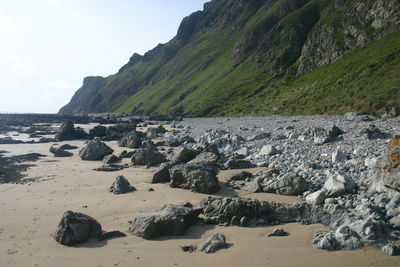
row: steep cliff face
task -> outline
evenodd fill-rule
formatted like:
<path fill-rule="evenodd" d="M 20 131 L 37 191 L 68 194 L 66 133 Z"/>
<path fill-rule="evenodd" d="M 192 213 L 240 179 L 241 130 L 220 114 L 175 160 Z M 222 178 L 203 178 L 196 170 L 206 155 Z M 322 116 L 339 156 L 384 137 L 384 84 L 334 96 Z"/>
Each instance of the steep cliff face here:
<path fill-rule="evenodd" d="M 356 109 L 361 111 L 378 112 L 400 104 L 392 99 L 399 94 L 400 64 L 400 2 L 395 0 L 214 0 L 205 4 L 203 11 L 195 12 L 183 20 L 175 37 L 168 43 L 159 45 L 142 56 L 135 53 L 126 65 L 121 68 L 118 73 L 105 78 L 85 79 L 84 84 L 74 96 L 69 104 L 61 109 L 60 113 L 119 112 L 150 113 L 168 113 L 176 109 L 183 110 L 186 115 L 199 116 L 256 114 L 333 113 Z M 355 99 L 351 102 L 329 100 L 332 95 Z"/>

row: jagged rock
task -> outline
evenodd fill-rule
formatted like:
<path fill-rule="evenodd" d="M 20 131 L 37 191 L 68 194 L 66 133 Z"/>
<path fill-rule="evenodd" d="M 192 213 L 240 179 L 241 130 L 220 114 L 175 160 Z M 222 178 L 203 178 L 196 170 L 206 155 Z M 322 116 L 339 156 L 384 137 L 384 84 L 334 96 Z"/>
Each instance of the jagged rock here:
<path fill-rule="evenodd" d="M 219 157 L 215 154 L 211 152 L 203 152 L 196 156 L 196 157 L 187 163 L 191 164 L 198 164 L 212 166 L 216 166 L 218 158 Z"/>
<path fill-rule="evenodd" d="M 79 155 L 80 156 L 82 160 L 90 160 L 94 161 L 97 160 L 101 160 L 107 155 L 111 154 L 115 151 L 98 139 L 93 139 L 95 140 L 90 141 L 85 147 L 80 150 Z"/>
<path fill-rule="evenodd" d="M 215 234 L 214 234 L 208 238 L 202 243 L 201 244 L 200 243 L 199 250 L 204 252 L 205 253 L 213 253 L 222 248 L 226 248 L 227 246 L 226 239 L 225 235 L 217 233 Z"/>
<path fill-rule="evenodd" d="M 140 147 L 142 143 L 142 138 L 135 132 L 137 131 L 131 131 L 131 132 L 124 134 L 124 135 L 120 140 L 118 144 L 120 147 L 124 147 L 133 148 L 135 149 Z"/>
<path fill-rule="evenodd" d="M 279 152 L 276 148 L 275 146 L 271 145 L 267 145 L 262 147 L 259 153 L 259 155 L 264 155 L 271 156 L 277 154 Z"/>
<path fill-rule="evenodd" d="M 319 190 L 306 196 L 306 203 L 314 205 L 319 205 L 324 204 L 326 193 L 325 195 L 325 190 Z"/>
<path fill-rule="evenodd" d="M 281 176 L 279 176 L 277 180 L 270 183 L 263 187 L 263 191 L 272 193 L 271 192 L 283 195 L 297 195 L 302 193 L 307 190 L 308 186 L 308 184 L 306 180 L 302 177 L 301 177 L 294 173 L 288 173 Z"/>
<path fill-rule="evenodd" d="M 330 174 L 323 187 L 327 190 L 326 194 L 328 197 L 337 196 L 347 193 L 350 193 L 354 191 L 356 185 L 355 183 L 350 177 L 343 173 L 339 173 L 335 174 Z"/>
<path fill-rule="evenodd" d="M 85 242 L 90 238 L 96 238 L 99 240 L 103 240 L 107 238 L 114 237 L 119 237 L 126 236 L 125 234 L 118 231 L 104 232 L 101 225 L 98 221 L 91 217 L 87 215 L 78 212 L 66 211 L 63 216 L 58 226 L 56 231 L 53 236 L 55 240 L 59 243 L 63 245 L 69 246 L 84 242 Z"/>
<path fill-rule="evenodd" d="M 245 171 L 240 171 L 242 172 L 234 173 L 228 180 L 234 181 L 245 180 L 247 178 L 249 178 L 253 176 L 253 174 L 249 172 Z"/>
<path fill-rule="evenodd" d="M 337 163 L 341 163 L 347 161 L 347 156 L 344 152 L 340 150 L 336 150 L 332 155 L 332 162 Z"/>
<path fill-rule="evenodd" d="M 79 127 L 76 127 L 74 130 L 74 139 L 85 139 L 89 136 L 88 135 L 85 131 L 85 130 Z"/>
<path fill-rule="evenodd" d="M 167 161 L 165 156 L 161 153 L 157 151 L 155 151 L 149 148 L 140 148 L 134 152 L 131 161 L 133 165 L 141 165 L 145 166 L 147 165 L 151 166 L 159 164 Z"/>
<path fill-rule="evenodd" d="M 200 152 L 196 150 L 192 149 L 189 149 L 185 147 L 180 147 L 182 148 L 179 148 L 175 151 L 174 152 L 169 159 L 172 161 L 177 160 L 186 163 L 190 161 L 196 157 Z"/>
<path fill-rule="evenodd" d="M 384 226 L 381 221 L 369 220 L 358 220 L 348 225 L 350 226 L 349 227 L 355 231 L 363 241 L 369 242 L 373 242 L 380 239 L 384 237 L 385 233 Z"/>
<path fill-rule="evenodd" d="M 128 122 L 124 123 L 119 123 L 112 126 L 110 126 L 107 128 L 107 132 L 106 136 L 102 137 L 102 140 L 108 141 L 117 140 L 121 139 L 124 135 L 130 132 L 135 131 L 136 131 L 136 123 L 132 122 Z"/>
<path fill-rule="evenodd" d="M 252 168 L 256 166 L 249 160 L 244 159 L 239 157 L 234 156 L 229 159 L 228 160 L 225 164 L 225 167 L 229 169 L 241 169 Z"/>
<path fill-rule="evenodd" d="M 112 154 L 108 155 L 103 158 L 103 163 L 106 164 L 112 164 L 117 162 L 121 160 L 120 158 Z"/>
<path fill-rule="evenodd" d="M 182 135 L 177 135 L 172 132 L 165 134 L 165 145 L 171 147 L 177 147 L 186 143 L 195 143 L 195 140 L 191 137 L 187 135 L 181 136 Z"/>
<path fill-rule="evenodd" d="M 75 139 L 74 132 L 74 125 L 72 121 L 65 121 L 60 127 L 57 134 L 55 135 L 55 139 L 62 141 L 65 140 L 71 140 Z"/>
<path fill-rule="evenodd" d="M 194 192 L 210 194 L 214 193 L 219 190 L 218 180 L 216 176 L 216 171 L 205 166 L 197 164 L 182 164 L 173 167 L 169 170 L 171 179 L 170 187 L 177 188 L 189 189 Z"/>
<path fill-rule="evenodd" d="M 113 183 L 109 189 L 109 192 L 111 192 L 115 194 L 122 194 L 135 191 L 136 189 L 135 187 L 131 186 L 129 182 L 124 176 L 120 175 L 121 176 L 117 176 L 115 181 Z"/>
<path fill-rule="evenodd" d="M 272 137 L 270 133 L 262 132 L 264 133 L 260 133 L 252 136 L 249 136 L 246 140 L 249 142 L 261 140 Z"/>
<path fill-rule="evenodd" d="M 57 148 L 53 146 L 51 146 L 49 150 L 52 154 L 54 154 L 55 157 L 69 157 L 73 156 L 73 153 L 69 152 L 59 148 Z"/>
<path fill-rule="evenodd" d="M 286 236 L 291 235 L 283 229 L 281 228 L 277 228 L 275 229 L 270 233 L 267 235 L 268 237 L 277 236 Z"/>
<path fill-rule="evenodd" d="M 229 133 L 227 131 L 223 130 L 209 130 L 204 133 L 204 134 L 200 139 L 199 141 L 203 143 L 211 145 L 215 145 L 220 153 L 232 154 L 233 152 L 238 150 L 238 149 L 242 148 L 243 145 L 245 140 L 240 136 Z"/>
<path fill-rule="evenodd" d="M 119 158 L 131 158 L 133 156 L 134 152 L 135 151 L 131 151 L 129 152 L 125 150 L 121 152 L 119 156 Z"/>
<path fill-rule="evenodd" d="M 132 234 L 147 239 L 151 239 L 163 235 L 183 235 L 186 229 L 196 223 L 201 212 L 201 208 L 196 208 L 188 203 L 183 205 L 167 205 L 157 211 L 150 213 L 140 213 L 131 224 L 128 231 Z"/>
<path fill-rule="evenodd" d="M 391 256 L 396 256 L 400 255 L 400 248 L 397 246 L 392 244 L 388 244 L 382 247 L 382 252 L 383 252 L 388 255 Z"/>
<path fill-rule="evenodd" d="M 153 175 L 151 182 L 152 183 L 161 183 L 170 182 L 171 179 L 169 171 L 171 168 L 179 164 L 182 164 L 182 162 L 178 161 L 172 161 L 170 162 L 162 163 L 158 169 L 157 169 Z"/>

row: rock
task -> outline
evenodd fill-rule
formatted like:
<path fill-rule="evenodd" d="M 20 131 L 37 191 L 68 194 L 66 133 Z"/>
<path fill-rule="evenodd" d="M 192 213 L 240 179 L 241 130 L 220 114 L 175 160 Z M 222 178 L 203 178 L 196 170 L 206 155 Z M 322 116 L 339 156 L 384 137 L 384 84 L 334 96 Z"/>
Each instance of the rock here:
<path fill-rule="evenodd" d="M 13 138 L 9 137 L 2 137 L 4 138 L 0 138 L 0 144 L 23 144 L 24 142 L 25 141 L 19 140 L 14 140 Z"/>
<path fill-rule="evenodd" d="M 277 228 L 275 229 L 270 233 L 267 235 L 268 237 L 277 236 L 286 236 L 291 235 L 283 229 L 281 228 Z"/>
<path fill-rule="evenodd" d="M 228 180 L 232 181 L 236 181 L 245 180 L 247 178 L 249 178 L 253 176 L 253 174 L 249 172 L 245 171 L 240 171 L 242 172 L 234 173 Z"/>
<path fill-rule="evenodd" d="M 55 135 L 55 139 L 60 140 L 58 141 L 71 140 L 75 139 L 75 134 L 74 125 L 72 121 L 65 121 L 60 127 L 57 134 Z"/>
<path fill-rule="evenodd" d="M 325 198 L 325 191 L 323 190 L 319 190 L 315 192 L 306 196 L 306 203 L 314 205 L 320 205 L 324 204 Z"/>
<path fill-rule="evenodd" d="M 80 243 L 85 242 L 90 238 L 96 238 L 99 240 L 103 240 L 112 237 L 119 237 L 126 236 L 125 234 L 118 231 L 104 232 L 100 223 L 96 220 L 88 215 L 76 212 L 70 211 L 66 211 L 63 216 L 58 226 L 56 231 L 53 236 L 55 240 L 59 243 L 63 245 L 70 246 Z"/>
<path fill-rule="evenodd" d="M 349 112 L 344 115 L 344 119 L 348 121 L 371 121 L 372 119 L 367 115 L 363 113 L 359 112 Z"/>
<path fill-rule="evenodd" d="M 336 173 L 338 174 L 333 174 L 329 175 L 323 187 L 327 190 L 326 194 L 328 197 L 337 196 L 347 193 L 350 193 L 354 191 L 356 185 L 355 183 L 350 177 L 343 173 Z"/>
<path fill-rule="evenodd" d="M 138 165 L 147 166 L 145 165 L 153 166 L 167 161 L 165 156 L 161 153 L 157 151 L 155 151 L 149 148 L 140 148 L 134 152 L 131 161 L 133 165 Z"/>
<path fill-rule="evenodd" d="M 366 127 L 361 129 L 358 133 L 358 134 L 363 135 L 365 135 L 367 139 L 371 140 L 376 139 L 387 139 L 391 137 L 391 134 L 385 133 L 383 132 L 374 125 L 372 124 L 371 124 Z"/>
<path fill-rule="evenodd" d="M 100 125 L 98 125 L 94 127 L 90 130 L 89 129 L 89 134 L 91 138 L 98 137 L 103 137 L 107 135 L 107 127 Z"/>
<path fill-rule="evenodd" d="M 169 171 L 170 173 L 171 181 L 170 186 L 174 188 L 190 189 L 193 192 L 210 194 L 214 193 L 219 190 L 219 185 L 215 170 L 206 167 L 202 165 L 196 164 L 183 164 L 172 167 Z"/>
<path fill-rule="evenodd" d="M 215 234 L 214 234 L 208 238 L 202 243 L 201 244 L 200 243 L 199 250 L 204 252 L 205 253 L 213 253 L 222 248 L 226 248 L 227 246 L 226 239 L 225 235 L 217 233 Z"/>
<path fill-rule="evenodd" d="M 246 140 L 249 142 L 261 140 L 272 137 L 270 133 L 262 132 L 264 133 L 261 133 L 248 137 Z"/>
<path fill-rule="evenodd" d="M 283 195 L 297 195 L 302 193 L 308 189 L 308 184 L 306 180 L 302 177 L 301 177 L 294 173 L 288 173 L 283 175 L 279 176 L 277 180 L 265 186 L 264 185 L 263 191 L 266 192 L 275 193 Z"/>
<path fill-rule="evenodd" d="M 124 176 L 120 175 L 121 176 L 117 176 L 115 181 L 113 183 L 109 189 L 109 192 L 111 192 L 115 194 L 122 194 L 135 191 L 136 189 L 135 187 L 131 186 L 129 182 Z"/>
<path fill-rule="evenodd" d="M 125 147 L 132 148 L 136 149 L 140 147 L 142 143 L 142 138 L 135 132 L 137 131 L 131 131 L 131 132 L 124 134 L 124 135 L 120 140 L 118 144 L 121 147 Z"/>
<path fill-rule="evenodd" d="M 85 130 L 79 127 L 76 127 L 74 130 L 74 138 L 77 139 L 86 139 L 88 136 L 88 134 L 84 131 Z"/>
<path fill-rule="evenodd" d="M 384 227 L 381 222 L 373 220 L 358 220 L 348 225 L 350 226 L 349 227 L 355 231 L 363 241 L 369 242 L 373 242 L 380 239 L 384 237 Z"/>
<path fill-rule="evenodd" d="M 363 247 L 363 244 L 359 236 L 351 227 L 347 226 L 340 226 L 336 231 L 332 231 L 325 234 L 318 234 L 314 241 L 317 245 L 318 248 L 331 251 L 338 250 L 352 250 L 357 249 Z"/>
<path fill-rule="evenodd" d="M 119 158 L 123 159 L 124 158 L 131 158 L 133 156 L 134 152 L 135 151 L 131 151 L 129 152 L 125 150 L 121 152 L 119 156 Z"/>
<path fill-rule="evenodd" d="M 67 144 L 65 144 L 61 146 L 58 148 L 65 150 L 73 150 L 79 148 L 76 146 L 71 145 Z"/>
<path fill-rule="evenodd" d="M 151 182 L 152 183 L 161 183 L 170 182 L 171 179 L 169 171 L 171 168 L 179 164 L 182 164 L 182 162 L 178 161 L 172 161 L 170 162 L 162 163 L 158 169 L 157 169 L 153 175 Z"/>
<path fill-rule="evenodd" d="M 278 153 L 278 151 L 275 146 L 271 145 L 266 145 L 262 147 L 259 153 L 259 155 L 263 155 L 270 156 L 274 155 Z"/>
<path fill-rule="evenodd" d="M 196 156 L 196 157 L 187 163 L 191 164 L 199 164 L 203 165 L 216 166 L 218 158 L 218 157 L 215 153 L 211 152 L 203 152 Z"/>
<path fill-rule="evenodd" d="M 69 152 L 59 148 L 57 148 L 53 146 L 51 146 L 49 150 L 52 154 L 54 154 L 55 157 L 69 157 L 73 156 L 73 153 Z"/>
<path fill-rule="evenodd" d="M 245 190 L 250 193 L 256 193 L 264 191 L 260 184 L 262 180 L 262 178 L 258 177 L 257 178 L 250 182 L 245 184 L 244 190 Z"/>
<path fill-rule="evenodd" d="M 96 171 L 111 172 L 119 171 L 125 168 L 123 167 L 125 166 L 118 165 L 105 165 L 103 166 L 98 168 L 92 169 Z"/>
<path fill-rule="evenodd" d="M 389 222 L 392 226 L 394 230 L 395 229 L 400 230 L 400 215 L 398 215 L 394 217 L 389 220 Z"/>
<path fill-rule="evenodd" d="M 103 163 L 106 164 L 112 164 L 117 162 L 121 160 L 120 158 L 112 154 L 108 155 L 103 158 Z"/>
<path fill-rule="evenodd" d="M 225 167 L 229 169 L 241 169 L 252 168 L 255 166 L 251 161 L 243 159 L 234 158 L 230 158 L 225 164 Z"/>
<path fill-rule="evenodd" d="M 169 159 L 172 161 L 178 160 L 182 162 L 186 163 L 190 161 L 196 157 L 199 153 L 199 151 L 191 149 L 185 148 L 186 147 L 183 147 L 179 148 L 175 151 L 174 152 Z"/>
<path fill-rule="evenodd" d="M 383 252 L 388 255 L 391 256 L 396 256 L 400 255 L 400 248 L 397 246 L 392 244 L 388 244 L 382 247 L 382 252 Z"/>
<path fill-rule="evenodd" d="M 344 152 L 340 150 L 336 150 L 332 155 L 332 162 L 337 163 L 341 163 L 347 161 L 347 156 Z"/>
<path fill-rule="evenodd" d="M 182 205 L 167 205 L 157 211 L 150 213 L 140 213 L 131 224 L 128 231 L 132 234 L 147 239 L 151 239 L 163 235 L 183 235 L 186 229 L 196 223 L 201 212 L 201 208 L 195 208 L 190 204 L 189 203 Z"/>
<path fill-rule="evenodd" d="M 200 142 L 211 145 L 215 145 L 220 153 L 232 154 L 235 150 L 236 151 L 242 147 L 245 141 L 243 137 L 233 134 L 232 134 L 224 130 L 209 130 L 204 133 L 204 135 L 199 139 L 199 143 Z"/>
<path fill-rule="evenodd" d="M 97 160 L 101 160 L 107 155 L 111 154 L 115 151 L 98 139 L 93 139 L 95 140 L 90 141 L 85 147 L 80 150 L 79 155 L 80 156 L 82 160 L 89 160 L 93 161 Z"/>

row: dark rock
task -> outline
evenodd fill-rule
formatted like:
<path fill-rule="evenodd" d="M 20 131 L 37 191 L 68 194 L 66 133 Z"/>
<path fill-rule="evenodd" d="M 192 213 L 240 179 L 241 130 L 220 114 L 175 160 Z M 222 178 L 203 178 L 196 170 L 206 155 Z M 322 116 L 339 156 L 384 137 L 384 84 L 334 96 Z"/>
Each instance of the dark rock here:
<path fill-rule="evenodd" d="M 65 144 L 61 146 L 58 148 L 65 150 L 73 150 L 79 148 L 76 146 L 71 145 L 67 144 Z"/>
<path fill-rule="evenodd" d="M 106 164 L 112 164 L 120 161 L 121 159 L 118 157 L 112 154 L 110 154 L 106 156 L 103 159 L 103 163 Z"/>
<path fill-rule="evenodd" d="M 96 171 L 111 172 L 119 171 L 125 168 L 124 166 L 118 165 L 105 165 L 103 166 L 98 168 L 92 169 Z"/>
<path fill-rule="evenodd" d="M 196 223 L 201 212 L 201 208 L 196 208 L 188 203 L 183 205 L 167 205 L 155 212 L 149 213 L 140 213 L 131 224 L 128 231 L 132 234 L 147 239 L 151 239 L 163 235 L 183 235 L 186 229 Z"/>
<path fill-rule="evenodd" d="M 200 152 L 196 150 L 192 149 L 184 148 L 186 147 L 183 147 L 179 148 L 175 151 L 173 153 L 170 158 L 171 161 L 179 160 L 180 161 L 186 163 L 190 161 L 196 157 Z"/>
<path fill-rule="evenodd" d="M 95 140 L 90 141 L 85 147 L 80 150 L 79 155 L 80 156 L 82 160 L 90 160 L 94 161 L 97 160 L 101 160 L 107 155 L 111 154 L 115 151 L 112 149 L 104 143 L 97 139 L 93 139 Z"/>
<path fill-rule="evenodd" d="M 193 192 L 210 194 L 214 193 L 219 190 L 219 186 L 218 181 L 215 170 L 206 167 L 202 165 L 196 164 L 183 164 L 172 167 L 169 171 L 171 179 L 170 187 L 177 188 L 189 189 L 193 191 Z"/>
<path fill-rule="evenodd" d="M 57 134 L 55 135 L 55 139 L 62 141 L 65 140 L 71 140 L 75 139 L 74 132 L 74 125 L 72 121 L 67 121 L 63 123 L 59 129 Z"/>
<path fill-rule="evenodd" d="M 132 132 L 127 133 L 120 139 L 119 144 L 120 147 L 137 148 L 141 147 L 142 143 L 142 138 L 134 131 L 130 131 Z"/>
<path fill-rule="evenodd" d="M 24 141 L 12 139 L 11 137 L 3 137 L 5 138 L 0 138 L 0 144 L 23 144 L 24 142 Z"/>
<path fill-rule="evenodd" d="M 382 252 L 383 252 L 388 255 L 391 256 L 396 256 L 400 255 L 400 248 L 397 246 L 392 244 L 388 244 L 382 247 Z"/>
<path fill-rule="evenodd" d="M 225 163 L 225 167 L 229 169 L 241 169 L 252 168 L 256 166 L 251 162 L 251 161 L 243 159 L 231 158 Z"/>
<path fill-rule="evenodd" d="M 151 182 L 152 183 L 161 183 L 170 182 L 171 179 L 169 171 L 171 168 L 179 164 L 182 164 L 182 162 L 178 161 L 172 161 L 170 162 L 162 163 L 158 169 L 157 169 L 153 175 Z"/>
<path fill-rule="evenodd" d="M 367 139 L 371 140 L 376 139 L 387 139 L 391 137 L 391 134 L 383 132 L 374 125 L 372 124 L 371 124 L 366 127 L 362 129 L 358 132 L 361 135 L 365 135 Z"/>
<path fill-rule="evenodd" d="M 134 152 L 134 151 L 127 152 L 126 150 L 125 150 L 121 152 L 119 156 L 119 158 L 131 158 L 133 156 Z"/>
<path fill-rule="evenodd" d="M 138 150 L 134 151 L 133 155 L 131 159 L 133 165 L 140 165 L 144 166 L 149 165 L 151 166 L 159 164 L 167 161 L 165 156 L 161 153 L 157 151 L 155 151 L 149 148 L 139 148 Z"/>
<path fill-rule="evenodd" d="M 246 180 L 244 179 L 249 178 L 253 176 L 253 174 L 249 172 L 245 171 L 240 171 L 242 172 L 234 173 L 228 180 L 235 181 Z"/>
<path fill-rule="evenodd" d="M 119 237 L 126 236 L 125 234 L 118 231 L 104 232 L 101 225 L 98 221 L 91 217 L 87 215 L 78 212 L 66 211 L 63 216 L 53 237 L 59 243 L 63 245 L 70 246 L 80 243 L 85 242 L 90 238 L 96 238 L 99 240 L 103 240 L 107 238 L 114 237 Z"/>
<path fill-rule="evenodd" d="M 73 156 L 73 153 L 69 152 L 59 148 L 57 148 L 53 146 L 51 146 L 49 150 L 52 154 L 54 154 L 55 157 L 69 157 Z"/>
<path fill-rule="evenodd" d="M 111 192 L 115 194 L 122 194 L 135 191 L 136 189 L 135 187 L 131 186 L 129 182 L 125 177 L 121 175 L 122 176 L 117 176 L 115 181 L 113 183 L 109 189 L 109 192 Z"/>
<path fill-rule="evenodd" d="M 291 235 L 283 229 L 281 228 L 277 228 L 275 229 L 270 233 L 267 235 L 268 237 L 275 236 L 286 236 Z"/>
<path fill-rule="evenodd" d="M 107 127 L 100 125 L 98 125 L 94 127 L 89 131 L 89 134 L 91 138 L 98 137 L 103 137 L 107 135 Z"/>

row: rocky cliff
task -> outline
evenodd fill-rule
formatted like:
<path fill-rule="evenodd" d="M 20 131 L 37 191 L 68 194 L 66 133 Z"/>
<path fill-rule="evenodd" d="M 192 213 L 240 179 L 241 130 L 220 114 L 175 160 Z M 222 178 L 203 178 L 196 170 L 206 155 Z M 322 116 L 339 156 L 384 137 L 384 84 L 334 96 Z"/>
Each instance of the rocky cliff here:
<path fill-rule="evenodd" d="M 168 43 L 159 45 L 142 56 L 135 53 L 126 65 L 121 68 L 118 73 L 105 78 L 85 78 L 83 86 L 76 93 L 69 104 L 61 109 L 61 113 L 121 112 L 166 114 L 178 110 L 189 116 L 287 114 L 341 113 L 350 110 L 380 113 L 399 105 L 400 87 L 400 2 L 395 0 L 214 0 L 205 4 L 203 11 L 196 12 L 183 19 L 176 36 Z"/>

